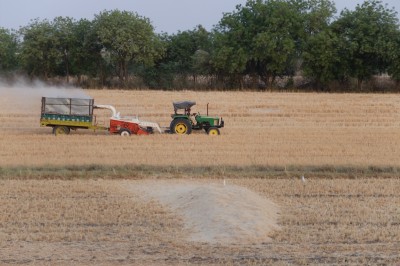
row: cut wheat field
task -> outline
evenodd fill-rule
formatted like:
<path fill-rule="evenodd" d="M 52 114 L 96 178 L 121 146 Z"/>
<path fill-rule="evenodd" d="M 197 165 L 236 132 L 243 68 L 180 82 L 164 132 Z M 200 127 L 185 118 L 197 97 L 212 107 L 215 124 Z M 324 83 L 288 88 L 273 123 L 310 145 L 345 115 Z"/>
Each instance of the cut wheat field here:
<path fill-rule="evenodd" d="M 94 98 L 96 104 L 112 104 L 123 115 L 138 115 L 140 119 L 157 122 L 163 127 L 169 126 L 173 100 L 193 100 L 198 103 L 191 111 L 205 113 L 208 102 L 210 114 L 223 116 L 225 123 L 220 136 L 209 136 L 201 132 L 183 136 L 169 134 L 123 137 L 101 131 L 79 130 L 67 136 L 53 136 L 50 128 L 39 128 L 40 98 L 49 90 L 14 89 L 9 91 L 2 89 L 0 99 L 0 264 L 67 265 L 374 265 L 400 265 L 400 113 L 399 94 L 326 94 L 308 93 L 153 91 L 89 90 L 82 92 Z M 106 123 L 109 113 L 101 111 L 96 119 L 101 123 Z"/>
<path fill-rule="evenodd" d="M 230 185 L 234 184 L 255 191 L 262 197 L 269 198 L 280 206 L 279 229 L 270 232 L 268 241 L 216 243 L 199 242 L 191 240 L 189 230 L 184 227 L 184 217 L 157 201 L 143 201 L 139 194 L 130 192 L 129 186 L 139 187 L 145 180 L 66 180 L 6 180 L 0 181 L 0 264 L 97 265 L 187 265 L 192 264 L 223 265 L 396 265 L 400 262 L 400 200 L 399 196 L 400 180 L 339 180 L 309 180 L 305 187 L 296 179 L 279 180 L 257 179 L 233 179 L 225 186 L 217 180 L 206 180 L 196 181 L 205 184 L 212 184 L 228 191 Z M 245 219 L 238 216 L 231 219 Z M 168 180 L 173 185 L 175 181 Z"/>
<path fill-rule="evenodd" d="M 198 103 L 191 111 L 206 113 L 206 104 L 210 103 L 210 114 L 223 116 L 226 125 L 218 138 L 211 138 L 200 131 L 188 136 L 180 136 L 167 134 L 124 138 L 117 136 L 109 136 L 106 132 L 83 130 L 79 130 L 66 137 L 54 137 L 49 128 L 39 128 L 40 98 L 23 95 L 1 97 L 0 101 L 0 158 L 2 166 L 79 165 L 95 164 L 114 165 L 208 166 L 212 165 L 247 166 L 261 165 L 280 166 L 304 165 L 361 166 L 400 166 L 400 113 L 400 96 L 393 94 L 343 94 L 227 92 L 187 92 L 90 90 L 85 92 L 95 99 L 96 104 L 113 104 L 122 115 L 138 115 L 140 119 L 157 122 L 164 127 L 169 126 L 173 112 L 172 101 L 181 100 L 194 100 Z M 98 118 L 98 122 L 105 122 L 109 114 L 101 112 Z"/>

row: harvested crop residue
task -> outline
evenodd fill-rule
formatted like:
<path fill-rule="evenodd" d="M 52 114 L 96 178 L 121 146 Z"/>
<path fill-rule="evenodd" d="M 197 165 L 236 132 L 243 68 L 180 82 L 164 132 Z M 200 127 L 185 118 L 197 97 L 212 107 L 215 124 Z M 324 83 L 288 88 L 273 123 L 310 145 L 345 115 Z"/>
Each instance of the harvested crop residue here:
<path fill-rule="evenodd" d="M 132 192 L 142 195 L 145 199 L 158 201 L 182 217 L 187 229 L 191 232 L 189 241 L 226 244 L 241 243 L 256 243 L 267 242 L 270 240 L 268 236 L 271 231 L 277 229 L 278 208 L 274 203 L 252 191 L 246 188 L 234 185 L 224 185 L 223 183 L 191 181 L 177 180 L 179 181 L 148 180 L 146 181 L 137 181 L 124 184 Z"/>

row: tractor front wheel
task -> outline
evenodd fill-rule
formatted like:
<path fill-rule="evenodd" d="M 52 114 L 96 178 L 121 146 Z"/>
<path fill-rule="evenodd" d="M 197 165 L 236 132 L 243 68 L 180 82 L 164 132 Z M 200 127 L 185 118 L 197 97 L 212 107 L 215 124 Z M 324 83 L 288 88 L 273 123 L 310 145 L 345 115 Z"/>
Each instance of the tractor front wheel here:
<path fill-rule="evenodd" d="M 220 135 L 220 133 L 219 129 L 215 127 L 212 127 L 208 129 L 208 132 L 207 130 L 208 135 Z"/>
<path fill-rule="evenodd" d="M 189 120 L 188 119 L 178 118 L 176 119 L 174 119 L 171 123 L 170 129 L 172 133 L 181 134 L 191 134 L 192 128 L 192 126 Z"/>
<path fill-rule="evenodd" d="M 65 126 L 55 126 L 53 129 L 53 134 L 57 136 L 60 135 L 68 135 L 70 132 L 70 128 Z"/>

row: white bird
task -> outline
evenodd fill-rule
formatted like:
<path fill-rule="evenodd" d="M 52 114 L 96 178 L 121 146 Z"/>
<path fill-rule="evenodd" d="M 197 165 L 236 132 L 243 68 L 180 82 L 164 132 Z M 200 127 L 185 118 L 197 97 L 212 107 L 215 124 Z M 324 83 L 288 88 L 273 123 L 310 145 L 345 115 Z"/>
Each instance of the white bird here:
<path fill-rule="evenodd" d="M 302 182 L 305 184 L 306 180 L 305 182 L 305 178 L 303 174 L 301 177 Z"/>

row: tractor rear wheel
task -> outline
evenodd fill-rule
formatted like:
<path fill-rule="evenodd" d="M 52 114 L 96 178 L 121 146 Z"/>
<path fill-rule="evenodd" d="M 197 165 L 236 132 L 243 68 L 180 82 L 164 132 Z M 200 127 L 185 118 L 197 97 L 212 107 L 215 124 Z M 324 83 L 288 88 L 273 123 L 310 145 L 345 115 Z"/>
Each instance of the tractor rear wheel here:
<path fill-rule="evenodd" d="M 60 135 L 68 135 L 70 132 L 70 128 L 65 126 L 56 126 L 54 127 L 53 128 L 53 134 L 57 136 Z"/>
<path fill-rule="evenodd" d="M 119 133 L 121 136 L 130 136 L 131 134 L 130 130 L 126 129 L 121 129 Z"/>
<path fill-rule="evenodd" d="M 214 127 L 210 127 L 207 132 L 209 136 L 210 135 L 220 135 L 220 132 L 218 128 Z"/>
<path fill-rule="evenodd" d="M 192 126 L 189 120 L 188 119 L 180 118 L 176 118 L 178 119 L 174 119 L 171 123 L 170 129 L 172 133 L 181 134 L 191 134 L 192 128 Z"/>

